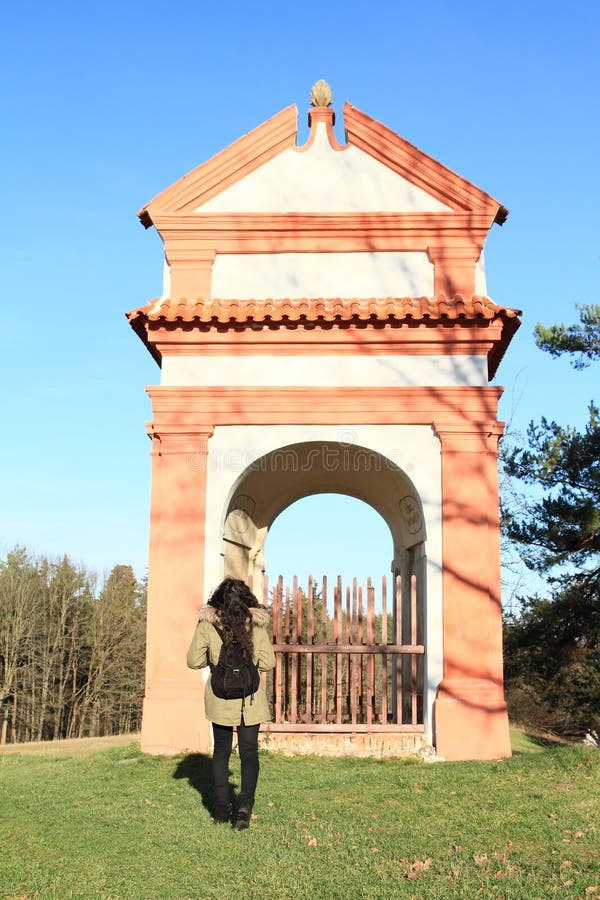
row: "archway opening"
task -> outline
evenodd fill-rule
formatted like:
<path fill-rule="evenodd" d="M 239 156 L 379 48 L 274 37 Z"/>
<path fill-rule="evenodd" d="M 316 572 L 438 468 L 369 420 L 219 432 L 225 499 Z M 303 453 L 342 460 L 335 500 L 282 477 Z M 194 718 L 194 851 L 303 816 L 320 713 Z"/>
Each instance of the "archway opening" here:
<path fill-rule="evenodd" d="M 328 731 L 393 729 L 423 731 L 425 668 L 424 624 L 426 587 L 425 525 L 421 500 L 408 475 L 391 460 L 369 448 L 337 442 L 309 441 L 279 447 L 257 459 L 238 477 L 225 510 L 223 533 L 224 573 L 249 580 L 256 594 L 272 607 L 273 639 L 277 661 L 271 684 L 274 714 L 271 729 L 286 731 L 319 729 Z M 287 584 L 276 577 L 285 573 Z"/>
<path fill-rule="evenodd" d="M 306 583 L 310 575 L 320 578 L 323 574 L 332 579 L 340 575 L 346 585 L 355 577 L 365 585 L 368 577 L 378 579 L 391 572 L 394 552 L 393 540 L 389 527 L 381 515 L 367 503 L 344 494 L 318 493 L 301 499 L 291 504 L 276 517 L 268 533 L 265 546 L 265 569 L 271 583 L 281 574 L 286 582 L 296 575 L 301 583 Z"/>
<path fill-rule="evenodd" d="M 281 689 L 274 710 L 277 722 L 307 722 L 312 715 L 323 723 L 349 723 L 383 727 L 400 722 L 419 726 L 422 721 L 422 657 L 362 656 L 348 652 L 331 657 L 328 670 L 325 656 L 315 657 L 314 648 L 325 642 L 329 645 L 390 645 L 422 642 L 422 634 L 412 633 L 410 601 L 399 623 L 400 598 L 395 595 L 393 535 L 387 522 L 370 504 L 345 494 L 324 492 L 303 497 L 287 506 L 272 522 L 264 545 L 265 585 L 274 618 L 274 640 L 284 658 L 279 674 Z M 289 658 L 289 646 L 304 643 L 306 652 Z"/>

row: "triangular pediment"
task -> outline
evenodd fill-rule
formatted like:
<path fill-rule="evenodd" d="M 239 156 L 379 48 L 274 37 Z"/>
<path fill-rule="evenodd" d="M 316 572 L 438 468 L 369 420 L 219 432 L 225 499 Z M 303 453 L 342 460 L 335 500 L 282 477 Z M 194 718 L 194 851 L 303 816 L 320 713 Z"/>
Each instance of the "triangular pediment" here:
<path fill-rule="evenodd" d="M 331 128 L 334 112 L 320 107 L 321 117 L 314 115 L 310 137 L 305 146 L 297 147 L 297 108 L 290 106 L 237 141 L 155 197 L 139 214 L 144 226 L 152 225 L 155 216 L 248 213 L 421 213 L 474 212 L 487 214 L 490 221 L 503 222 L 507 211 L 493 198 L 384 126 L 346 102 L 344 109 L 344 125 L 347 137 L 347 145 L 338 144 Z"/>
<path fill-rule="evenodd" d="M 196 207 L 236 183 L 287 148 L 295 144 L 297 132 L 297 108 L 293 105 L 286 108 L 193 170 L 156 196 L 137 214 L 145 227 L 151 226 L 155 214 L 188 213 Z"/>
<path fill-rule="evenodd" d="M 493 220 L 502 225 L 509 212 L 497 200 L 395 133 L 389 128 L 346 102 L 344 108 L 344 123 L 349 144 L 361 149 L 401 176 L 409 180 L 414 185 L 421 188 L 455 211 L 485 212 L 494 214 Z"/>
<path fill-rule="evenodd" d="M 317 127 L 313 140 L 307 149 L 295 147 L 288 148 L 251 173 L 197 207 L 195 213 L 352 213 L 445 212 L 452 211 L 452 207 L 440 201 L 423 187 L 419 186 L 362 150 L 350 144 L 339 150 L 331 144 L 326 128 L 322 125 Z"/>

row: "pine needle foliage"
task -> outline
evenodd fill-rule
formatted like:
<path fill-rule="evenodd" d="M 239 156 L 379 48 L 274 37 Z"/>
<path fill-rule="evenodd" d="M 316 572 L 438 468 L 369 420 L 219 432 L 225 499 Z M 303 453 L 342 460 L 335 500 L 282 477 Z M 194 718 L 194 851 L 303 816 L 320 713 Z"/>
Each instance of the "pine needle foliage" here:
<path fill-rule="evenodd" d="M 536 344 L 545 351 L 556 357 L 566 353 L 575 358 L 571 361 L 575 369 L 581 369 L 587 367 L 591 361 L 600 359 L 600 305 L 578 305 L 579 315 L 579 323 L 568 326 L 557 324 L 545 328 L 541 323 L 537 324 L 535 330 Z"/>
<path fill-rule="evenodd" d="M 545 419 L 529 425 L 526 446 L 503 446 L 502 459 L 507 480 L 526 486 L 523 494 L 505 492 L 501 515 L 505 535 L 517 545 L 524 563 L 532 570 L 545 577 L 548 587 L 546 596 L 520 597 L 520 610 L 505 617 L 505 666 L 507 697 L 512 718 L 522 724 L 572 736 L 583 736 L 588 730 L 600 731 L 600 415 L 596 403 L 591 401 L 586 426 L 580 430 Z M 552 355 L 579 354 L 573 365 L 579 369 L 600 357 L 600 306 L 580 308 L 580 324 L 570 326 L 536 327 L 537 344 Z"/>

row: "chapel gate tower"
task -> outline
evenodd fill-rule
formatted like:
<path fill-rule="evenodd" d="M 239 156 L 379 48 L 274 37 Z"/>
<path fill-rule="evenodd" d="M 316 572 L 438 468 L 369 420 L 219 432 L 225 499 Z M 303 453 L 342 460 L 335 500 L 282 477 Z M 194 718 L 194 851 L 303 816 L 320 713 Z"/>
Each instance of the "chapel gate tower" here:
<path fill-rule="evenodd" d="M 319 82 L 313 91 L 309 140 L 297 147 L 296 107 L 289 107 L 155 197 L 139 214 L 144 226 L 155 225 L 165 245 L 165 282 L 162 296 L 128 314 L 129 321 L 161 367 L 161 384 L 148 389 L 152 402 L 152 476 L 146 689 L 142 738 L 143 750 L 160 753 L 210 749 L 210 732 L 198 709 L 203 680 L 185 667 L 185 656 L 199 608 L 223 575 L 224 564 L 245 566 L 254 551 L 253 577 L 261 570 L 260 551 L 243 545 L 234 564 L 230 532 L 238 480 L 256 461 L 290 447 L 340 445 L 340 434 L 351 430 L 356 447 L 390 460 L 403 475 L 391 488 L 387 501 L 399 517 L 408 482 L 420 512 L 428 549 L 425 562 L 428 705 L 426 733 L 440 755 L 448 759 L 495 758 L 511 754 L 502 678 L 497 449 L 502 426 L 496 419 L 500 388 L 488 386 L 519 323 L 518 313 L 487 298 L 482 249 L 490 226 L 504 221 L 508 212 L 491 197 L 348 103 L 343 106 L 347 145 L 336 142 L 329 87 Z M 267 478 L 254 501 L 273 488 Z"/>

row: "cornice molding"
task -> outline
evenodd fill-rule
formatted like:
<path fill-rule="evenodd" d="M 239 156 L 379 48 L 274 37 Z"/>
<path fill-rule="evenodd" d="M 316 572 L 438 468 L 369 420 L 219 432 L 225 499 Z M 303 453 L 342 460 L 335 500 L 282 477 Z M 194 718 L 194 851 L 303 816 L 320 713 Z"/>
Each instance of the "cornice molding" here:
<path fill-rule="evenodd" d="M 476 235 L 484 240 L 493 221 L 488 211 L 466 212 L 460 210 L 453 212 L 402 212 L 398 213 L 376 212 L 304 213 L 216 213 L 178 214 L 162 212 L 156 214 L 155 225 L 161 234 L 218 234 L 234 231 L 285 232 L 289 231 L 300 232 L 343 234 L 356 231 L 389 234 L 411 232 L 430 239 L 437 234 L 442 235 L 456 233 L 463 235 Z"/>
<path fill-rule="evenodd" d="M 503 224 L 509 211 L 491 196 L 395 133 L 386 126 L 346 102 L 344 106 L 344 121 L 348 142 L 362 150 L 416 185 L 424 189 L 442 202 L 456 209 L 487 211 L 498 224 Z"/>
<path fill-rule="evenodd" d="M 443 212 L 439 213 L 417 213 L 261 214 L 208 214 L 186 215 L 156 214 L 153 221 L 164 241 L 167 260 L 184 258 L 186 253 L 191 260 L 197 252 L 215 252 L 219 254 L 253 254 L 314 252 L 428 252 L 432 247 L 439 256 L 444 251 L 449 258 L 467 258 L 475 263 L 481 254 L 492 220 L 488 213 Z"/>
<path fill-rule="evenodd" d="M 288 148 L 295 145 L 297 130 L 297 109 L 295 105 L 291 105 L 240 138 L 157 195 L 139 211 L 138 216 L 146 229 L 155 223 L 155 212 L 186 212 L 201 205 Z"/>
<path fill-rule="evenodd" d="M 460 434 L 474 433 L 487 436 L 497 427 L 497 405 L 503 389 L 498 387 L 386 387 L 382 388 L 338 387 L 185 387 L 155 386 L 147 389 L 152 401 L 155 427 L 159 430 L 172 427 L 186 433 L 194 422 L 209 422 L 213 425 L 246 424 L 421 424 L 443 429 L 451 425 L 460 426 Z"/>

